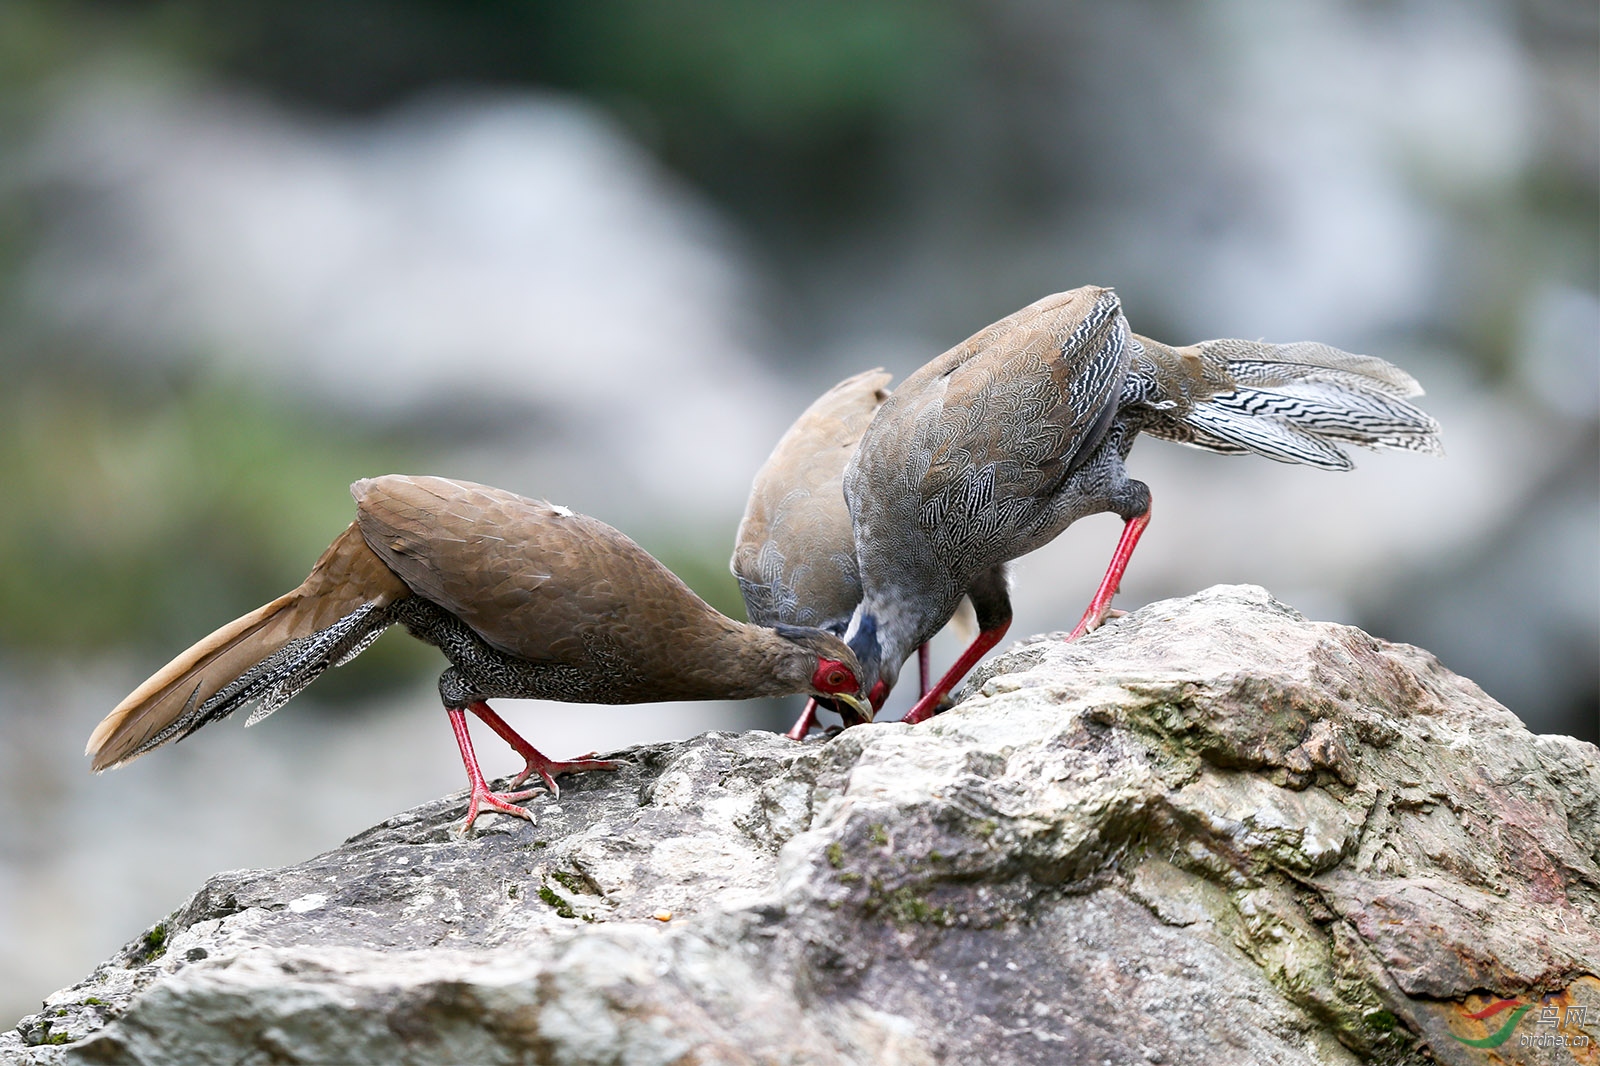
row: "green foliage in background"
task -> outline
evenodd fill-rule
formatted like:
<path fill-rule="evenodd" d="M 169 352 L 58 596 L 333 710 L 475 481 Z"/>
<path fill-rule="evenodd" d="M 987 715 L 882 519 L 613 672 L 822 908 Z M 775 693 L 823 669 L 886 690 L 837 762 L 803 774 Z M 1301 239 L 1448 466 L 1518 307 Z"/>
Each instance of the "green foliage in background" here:
<path fill-rule="evenodd" d="M 888 148 L 917 118 L 947 106 L 970 29 L 954 0 L 681 0 L 117 0 L 9 0 L 0 6 L 0 86 L 37 79 L 108 46 L 132 47 L 178 67 L 247 83 L 299 107 L 358 114 L 403 102 L 425 91 L 452 87 L 539 86 L 579 93 L 609 106 L 666 160 L 754 223 L 798 231 L 870 208 L 887 187 Z"/>
<path fill-rule="evenodd" d="M 413 469 L 422 441 L 399 442 L 393 435 L 350 418 L 308 413 L 305 405 L 211 379 L 164 388 L 113 381 L 102 371 L 14 370 L 0 395 L 0 613 L 0 652 L 98 652 L 131 646 L 155 666 L 213 629 L 296 586 L 354 513 L 347 486 L 358 478 Z M 743 604 L 726 562 L 728 533 L 654 529 L 638 538 L 709 602 L 731 616 L 743 618 Z M 324 698 L 403 682 L 442 665 L 435 654 L 413 641 L 386 638 L 348 668 L 333 672 L 316 687 Z"/>
<path fill-rule="evenodd" d="M 0 650 L 93 652 L 131 645 L 158 663 L 225 622 L 298 585 L 322 551 L 354 515 L 347 487 L 356 478 L 405 467 L 405 448 L 332 419 L 321 420 L 257 392 L 205 380 L 166 390 L 116 381 L 87 370 L 44 374 L 12 369 L 0 399 L 0 571 Z M 386 676 L 412 677 L 426 660 L 406 642 L 386 641 L 341 676 L 366 685 Z M 340 685 L 318 686 L 326 695 Z"/>

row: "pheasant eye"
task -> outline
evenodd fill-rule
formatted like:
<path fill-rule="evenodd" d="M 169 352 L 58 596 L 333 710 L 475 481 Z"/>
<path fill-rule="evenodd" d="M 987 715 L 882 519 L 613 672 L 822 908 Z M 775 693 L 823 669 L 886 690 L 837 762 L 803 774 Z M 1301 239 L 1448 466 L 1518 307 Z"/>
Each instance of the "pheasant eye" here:
<path fill-rule="evenodd" d="M 843 670 L 833 670 L 827 676 L 826 681 L 829 686 L 840 686 L 846 683 L 846 676 Z"/>

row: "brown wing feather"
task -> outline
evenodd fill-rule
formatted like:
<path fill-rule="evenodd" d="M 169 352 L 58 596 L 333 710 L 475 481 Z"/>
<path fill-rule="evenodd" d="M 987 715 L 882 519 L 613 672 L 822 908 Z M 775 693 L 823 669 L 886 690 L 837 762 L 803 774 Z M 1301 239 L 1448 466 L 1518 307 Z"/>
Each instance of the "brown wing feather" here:
<path fill-rule="evenodd" d="M 886 398 L 890 375 L 880 368 L 859 373 L 835 385 L 811 404 L 787 431 L 756 476 L 737 535 L 731 569 L 741 580 L 752 623 L 819 625 L 853 609 L 860 596 L 851 521 L 842 490 L 844 469 L 872 418 Z"/>
<path fill-rule="evenodd" d="M 410 594 L 400 579 L 369 550 L 353 523 L 328 547 L 300 587 L 223 626 L 180 654 L 123 700 L 94 730 L 86 747 L 97 772 L 125 762 L 149 740 L 181 716 L 187 707 L 199 705 L 289 642 L 327 628 L 366 603 L 386 604 Z"/>
<path fill-rule="evenodd" d="M 433 477 L 393 475 L 355 483 L 359 527 L 368 544 L 415 592 L 447 609 L 499 650 L 532 661 L 585 662 L 593 648 L 592 637 L 603 630 L 606 643 L 647 673 L 651 662 L 678 649 L 663 647 L 662 635 L 733 626 L 631 539 L 596 519 L 517 494 L 469 482 Z"/>

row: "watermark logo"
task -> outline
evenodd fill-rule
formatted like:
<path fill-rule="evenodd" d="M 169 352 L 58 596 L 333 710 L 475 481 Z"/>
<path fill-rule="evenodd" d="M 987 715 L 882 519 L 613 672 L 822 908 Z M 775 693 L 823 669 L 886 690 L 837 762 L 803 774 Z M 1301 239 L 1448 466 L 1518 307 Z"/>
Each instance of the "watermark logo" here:
<path fill-rule="evenodd" d="M 1507 1041 L 1523 1016 L 1533 1008 L 1533 1004 L 1510 999 L 1501 999 L 1478 1011 L 1466 1015 L 1471 1019 L 1485 1021 L 1510 1008 L 1511 1013 L 1498 1030 L 1488 1036 L 1481 1038 L 1468 1038 L 1452 1033 L 1453 1038 L 1466 1045 L 1481 1048 L 1492 1048 L 1499 1047 Z"/>
<path fill-rule="evenodd" d="M 1466 1014 L 1468 1018 L 1486 1023 L 1506 1011 L 1510 1012 L 1495 1031 L 1483 1038 L 1470 1038 L 1451 1033 L 1453 1038 L 1462 1044 L 1477 1048 L 1497 1048 L 1508 1042 L 1524 1017 L 1536 1010 L 1534 1025 L 1539 1032 L 1519 1036 L 1519 1047 L 1554 1047 L 1585 1048 L 1591 1046 L 1591 1038 L 1581 1027 L 1588 1022 L 1589 1006 L 1585 1004 L 1561 1006 L 1550 1002 L 1536 1003 L 1512 999 L 1500 999 L 1477 1011 Z M 1575 1033 L 1561 1030 L 1576 1029 Z"/>

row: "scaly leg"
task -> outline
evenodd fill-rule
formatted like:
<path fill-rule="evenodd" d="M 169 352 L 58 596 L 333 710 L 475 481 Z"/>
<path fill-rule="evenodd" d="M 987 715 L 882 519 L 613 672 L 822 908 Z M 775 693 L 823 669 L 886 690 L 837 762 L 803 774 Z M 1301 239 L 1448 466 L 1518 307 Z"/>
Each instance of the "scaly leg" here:
<path fill-rule="evenodd" d="M 596 760 L 583 756 L 571 761 L 554 761 L 545 756 L 518 734 L 484 701 L 475 701 L 466 708 L 482 720 L 526 760 L 526 765 L 513 781 L 513 787 L 521 783 L 534 773 L 538 773 L 547 785 L 553 798 L 559 798 L 560 790 L 554 778 L 554 774 L 595 770 L 615 770 L 619 764 L 614 761 Z"/>
<path fill-rule="evenodd" d="M 818 705 L 816 699 L 809 699 L 801 716 L 786 734 L 789 739 L 796 741 L 803 741 L 814 724 Z"/>
<path fill-rule="evenodd" d="M 535 790 L 497 795 L 489 789 L 477 761 L 465 720 L 463 708 L 446 708 L 468 778 L 470 793 L 468 812 L 462 829 L 470 830 L 480 812 L 480 806 L 504 813 L 533 820 L 529 811 L 509 801 L 528 798 Z"/>
<path fill-rule="evenodd" d="M 919 675 L 919 698 L 926 696 L 929 689 L 931 656 L 928 643 L 924 643 L 918 647 Z"/>
<path fill-rule="evenodd" d="M 1004 623 L 991 629 L 980 631 L 977 637 L 934 688 L 923 695 L 901 721 L 914 724 L 923 721 L 937 713 L 939 702 L 966 674 L 981 657 L 1001 640 L 1009 627 L 1009 617 Z"/>
<path fill-rule="evenodd" d="M 1071 642 L 1100 627 L 1111 612 L 1111 602 L 1119 587 L 1122 576 L 1137 543 L 1150 520 L 1150 511 L 1148 507 L 1143 513 L 1127 520 L 1119 542 L 1103 579 L 1083 617 L 1066 639 Z"/>

